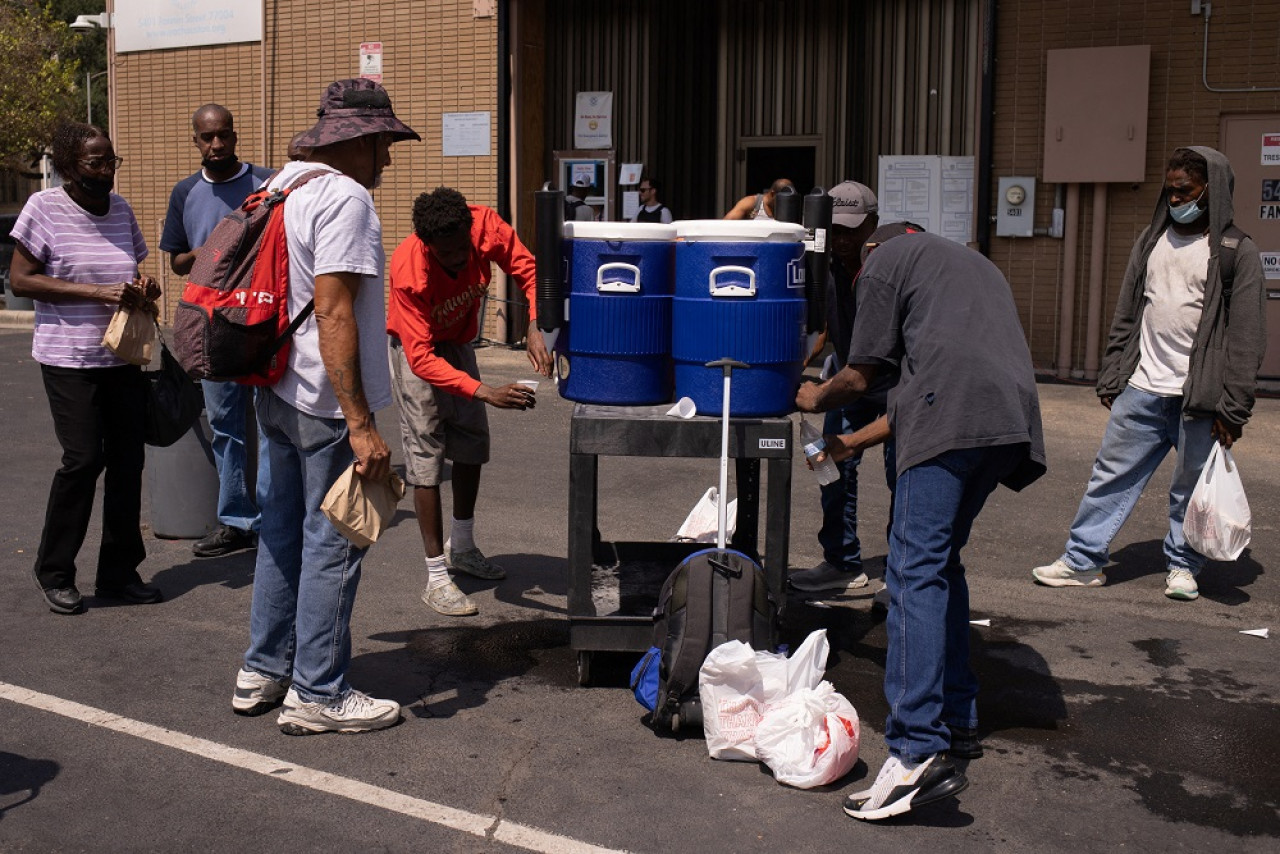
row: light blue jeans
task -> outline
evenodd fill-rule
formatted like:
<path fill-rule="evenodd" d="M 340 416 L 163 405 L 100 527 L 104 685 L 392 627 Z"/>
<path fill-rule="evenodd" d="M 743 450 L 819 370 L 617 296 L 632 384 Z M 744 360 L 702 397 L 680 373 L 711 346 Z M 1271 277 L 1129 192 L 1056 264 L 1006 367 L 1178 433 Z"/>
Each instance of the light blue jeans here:
<path fill-rule="evenodd" d="M 258 395 L 256 406 L 273 472 L 257 553 L 250 625 L 251 642 L 244 659 L 247 668 L 275 679 L 292 677 L 294 687 L 304 701 L 328 701 L 347 689 L 345 677 L 351 654 L 350 619 L 365 552 L 340 535 L 319 508 L 331 485 L 355 459 L 344 420 L 318 418 L 299 411 L 268 390 Z"/>
<path fill-rule="evenodd" d="M 270 467 L 261 428 L 258 433 L 258 459 L 256 488 L 247 484 L 248 466 L 248 452 L 246 440 L 248 412 L 254 401 L 255 388 L 232 382 L 202 381 L 202 387 L 208 421 L 213 435 L 212 446 L 219 482 L 217 513 L 220 523 L 244 530 L 258 531 L 262 507 L 270 487 Z"/>
<path fill-rule="evenodd" d="M 884 689 L 890 709 L 884 734 L 891 754 L 913 764 L 950 747 L 950 726 L 976 728 L 978 682 L 970 666 L 969 625 L 969 592 L 960 553 L 968 541 L 973 523 L 989 495 L 1028 453 L 1026 444 L 951 450 L 898 474 L 885 579 L 891 599 L 886 620 L 887 646 Z"/>
<path fill-rule="evenodd" d="M 1077 571 L 1102 568 L 1109 562 L 1109 545 L 1128 518 L 1144 488 L 1171 449 L 1178 453 L 1169 490 L 1169 531 L 1164 540 L 1163 549 L 1168 569 L 1181 568 L 1197 575 L 1207 560 L 1188 545 L 1183 534 L 1183 523 L 1189 499 L 1213 445 L 1212 418 L 1183 416 L 1182 397 L 1160 397 L 1128 385 L 1116 398 L 1086 491 L 1071 527 L 1062 561 Z"/>

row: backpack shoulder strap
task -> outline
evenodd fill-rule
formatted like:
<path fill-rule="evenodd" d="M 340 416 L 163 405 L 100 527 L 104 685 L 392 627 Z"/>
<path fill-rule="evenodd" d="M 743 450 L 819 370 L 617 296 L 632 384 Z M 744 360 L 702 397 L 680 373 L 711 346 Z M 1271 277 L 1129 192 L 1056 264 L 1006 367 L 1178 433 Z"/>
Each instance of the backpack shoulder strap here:
<path fill-rule="evenodd" d="M 697 687 L 699 671 L 709 651 L 706 647 L 711 630 L 712 569 L 704 554 L 690 558 L 685 568 L 687 592 L 683 641 L 668 672 L 666 701 L 677 700 L 691 687 Z"/>
<path fill-rule="evenodd" d="M 1249 235 L 1233 223 L 1223 231 L 1219 248 L 1219 268 L 1222 285 L 1223 300 L 1229 314 L 1230 302 L 1233 289 L 1236 258 L 1240 242 Z"/>

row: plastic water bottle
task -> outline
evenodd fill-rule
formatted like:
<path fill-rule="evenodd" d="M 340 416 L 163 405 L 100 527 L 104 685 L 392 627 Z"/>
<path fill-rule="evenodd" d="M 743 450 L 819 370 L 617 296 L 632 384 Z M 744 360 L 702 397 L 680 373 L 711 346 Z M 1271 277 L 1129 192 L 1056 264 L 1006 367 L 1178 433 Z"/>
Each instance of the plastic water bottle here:
<path fill-rule="evenodd" d="M 840 477 L 840 473 L 834 461 L 828 456 L 821 462 L 816 461 L 816 457 L 825 450 L 825 442 L 821 433 L 806 420 L 801 418 L 800 434 L 804 452 L 816 475 L 820 486 L 824 486 L 834 482 Z"/>

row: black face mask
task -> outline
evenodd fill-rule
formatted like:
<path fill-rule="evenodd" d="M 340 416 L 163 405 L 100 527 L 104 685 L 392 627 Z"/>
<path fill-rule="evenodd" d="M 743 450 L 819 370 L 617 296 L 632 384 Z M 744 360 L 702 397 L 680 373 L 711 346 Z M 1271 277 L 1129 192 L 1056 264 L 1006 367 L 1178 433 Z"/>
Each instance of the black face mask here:
<path fill-rule="evenodd" d="M 202 166 L 208 171 L 216 175 L 228 175 L 236 171 L 240 167 L 240 162 L 236 154 L 229 157 L 215 162 L 208 159 L 202 159 Z"/>
<path fill-rule="evenodd" d="M 105 199 L 114 187 L 114 176 L 107 178 L 101 178 L 81 175 L 77 180 L 78 185 L 87 196 L 96 199 Z"/>

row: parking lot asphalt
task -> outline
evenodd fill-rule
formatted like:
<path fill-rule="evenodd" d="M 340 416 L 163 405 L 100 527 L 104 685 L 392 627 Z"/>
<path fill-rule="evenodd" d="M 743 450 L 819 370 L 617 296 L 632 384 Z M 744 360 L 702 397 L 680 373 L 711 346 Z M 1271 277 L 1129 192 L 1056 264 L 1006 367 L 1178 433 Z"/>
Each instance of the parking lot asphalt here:
<path fill-rule="evenodd" d="M 636 655 L 598 655 L 590 687 L 580 687 L 566 614 L 569 403 L 544 383 L 532 412 L 491 412 L 494 458 L 484 471 L 475 532 L 480 546 L 509 573 L 505 582 L 459 581 L 481 608 L 476 618 L 443 618 L 418 601 L 426 572 L 409 500 L 367 558 L 353 617 L 353 685 L 405 704 L 402 725 L 360 736 L 285 737 L 270 715 L 248 719 L 230 714 L 231 687 L 247 641 L 253 554 L 195 560 L 188 540 L 157 539 L 148 526 L 143 576 L 166 593 L 161 605 L 121 607 L 88 597 L 89 611 L 71 618 L 48 613 L 30 579 L 50 479 L 60 457 L 27 329 L 0 330 L 0 831 L 3 851 L 225 851 L 280 847 L 339 850 L 735 852 L 856 850 L 1053 851 L 1275 851 L 1280 843 L 1280 677 L 1274 643 L 1241 631 L 1280 627 L 1277 519 L 1280 503 L 1280 401 L 1261 400 L 1236 454 L 1253 511 L 1253 544 L 1236 563 L 1212 563 L 1200 577 L 1202 598 L 1189 604 L 1164 598 L 1161 552 L 1170 464 L 1166 461 L 1115 543 L 1106 587 L 1060 591 L 1032 585 L 1029 570 L 1059 555 L 1107 418 L 1086 386 L 1041 384 L 1050 474 L 1021 494 L 997 490 L 978 521 L 966 557 L 973 602 L 973 638 L 985 756 L 966 767 L 972 786 L 958 797 L 879 826 L 858 823 L 841 813 L 842 797 L 867 785 L 884 759 L 883 616 L 871 607 L 877 584 L 839 597 L 790 596 L 783 632 L 793 649 L 809 631 L 825 627 L 832 646 L 827 676 L 861 714 L 861 761 L 835 785 L 805 792 L 781 785 L 759 764 L 711 761 L 700 736 L 657 737 L 625 684 Z M 605 458 L 600 461 L 600 529 L 608 540 L 666 540 L 716 476 L 715 460 Z M 807 568 L 819 561 L 817 484 L 798 457 L 792 468 L 790 567 Z M 875 450 L 863 461 L 862 532 L 872 574 L 883 565 L 888 497 Z M 496 384 L 534 377 L 523 353 L 489 346 L 479 351 L 482 376 Z M 80 559 L 81 586 L 90 586 L 99 529 L 96 517 Z M 395 414 L 388 410 L 379 421 L 400 461 Z M 144 526 L 155 511 L 144 493 Z"/>

